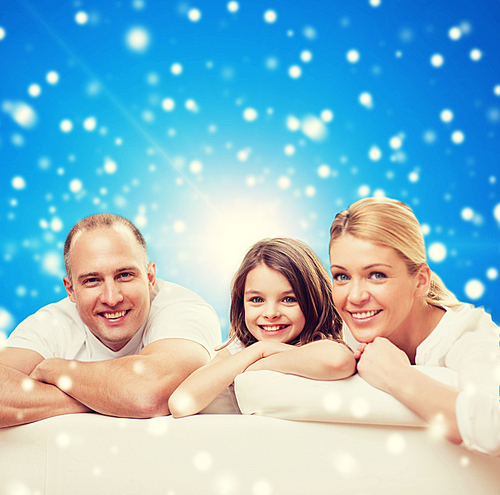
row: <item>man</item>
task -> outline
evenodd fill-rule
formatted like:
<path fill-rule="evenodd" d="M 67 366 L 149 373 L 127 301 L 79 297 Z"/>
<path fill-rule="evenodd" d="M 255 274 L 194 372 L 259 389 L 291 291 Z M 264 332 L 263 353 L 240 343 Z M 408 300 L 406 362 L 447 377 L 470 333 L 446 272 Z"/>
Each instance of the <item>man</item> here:
<path fill-rule="evenodd" d="M 86 218 L 75 225 L 66 239 L 64 254 L 67 275 L 63 280 L 69 298 L 43 308 L 19 324 L 0 350 L 0 427 L 23 424 L 58 415 L 93 411 L 111 416 L 143 418 L 169 414 L 167 402 L 172 392 L 189 374 L 209 361 L 214 349 L 220 342 L 220 326 L 214 310 L 197 295 L 185 288 L 157 279 L 155 264 L 147 261 L 146 243 L 138 230 L 130 221 L 115 215 L 101 214 Z"/>

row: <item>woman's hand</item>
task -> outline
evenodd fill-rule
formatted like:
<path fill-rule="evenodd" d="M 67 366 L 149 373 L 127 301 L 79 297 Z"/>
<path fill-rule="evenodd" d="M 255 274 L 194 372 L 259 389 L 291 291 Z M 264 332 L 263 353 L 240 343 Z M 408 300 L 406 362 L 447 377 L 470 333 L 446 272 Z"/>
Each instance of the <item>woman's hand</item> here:
<path fill-rule="evenodd" d="M 403 368 L 410 367 L 410 362 L 405 352 L 401 350 L 387 339 L 378 337 L 372 343 L 366 344 L 360 344 L 355 354 L 356 359 L 358 359 L 357 368 L 359 375 L 371 385 L 384 391 L 390 393 L 391 384 L 394 379 L 398 379 Z"/>

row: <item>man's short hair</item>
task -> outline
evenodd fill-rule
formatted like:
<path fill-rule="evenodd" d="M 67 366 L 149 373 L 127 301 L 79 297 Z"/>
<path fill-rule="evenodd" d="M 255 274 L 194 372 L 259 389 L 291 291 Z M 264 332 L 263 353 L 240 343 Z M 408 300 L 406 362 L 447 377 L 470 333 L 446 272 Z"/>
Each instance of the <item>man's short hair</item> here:
<path fill-rule="evenodd" d="M 146 262 L 147 262 L 147 249 L 145 240 L 143 236 L 136 226 L 130 221 L 122 216 L 104 213 L 106 214 L 100 214 L 92 215 L 83 219 L 76 224 L 74 226 L 69 233 L 64 244 L 64 262 L 67 275 L 71 280 L 70 253 L 70 249 L 75 236 L 79 236 L 81 233 L 98 229 L 103 228 L 124 227 L 132 233 L 144 250 Z"/>

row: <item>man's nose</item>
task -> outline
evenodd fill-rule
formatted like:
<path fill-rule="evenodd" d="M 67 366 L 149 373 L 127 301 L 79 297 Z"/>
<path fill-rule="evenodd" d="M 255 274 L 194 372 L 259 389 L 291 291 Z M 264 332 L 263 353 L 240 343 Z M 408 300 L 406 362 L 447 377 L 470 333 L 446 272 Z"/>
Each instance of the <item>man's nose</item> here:
<path fill-rule="evenodd" d="M 116 305 L 123 300 L 123 296 L 119 286 L 115 281 L 107 281 L 103 284 L 103 288 L 101 294 L 100 299 L 102 303 L 112 307 Z"/>

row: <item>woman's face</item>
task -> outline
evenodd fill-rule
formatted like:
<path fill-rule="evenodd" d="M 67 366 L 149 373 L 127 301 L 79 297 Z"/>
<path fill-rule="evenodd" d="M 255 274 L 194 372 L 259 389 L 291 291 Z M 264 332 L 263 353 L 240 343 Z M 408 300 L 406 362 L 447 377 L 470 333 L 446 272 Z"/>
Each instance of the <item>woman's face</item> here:
<path fill-rule="evenodd" d="M 372 243 L 350 235 L 343 235 L 332 243 L 330 251 L 331 268 L 333 279 L 333 297 L 336 308 L 357 341 L 365 343 L 372 342 L 377 336 L 387 338 L 394 342 L 404 338 L 411 330 L 412 312 L 416 306 L 416 300 L 422 296 L 421 279 L 418 274 L 411 276 L 403 260 L 394 249 Z"/>

